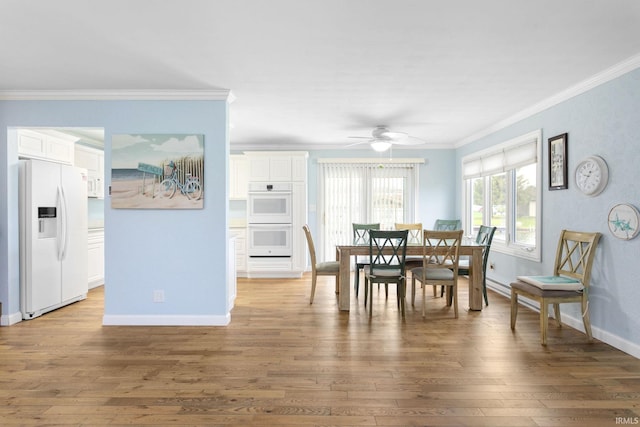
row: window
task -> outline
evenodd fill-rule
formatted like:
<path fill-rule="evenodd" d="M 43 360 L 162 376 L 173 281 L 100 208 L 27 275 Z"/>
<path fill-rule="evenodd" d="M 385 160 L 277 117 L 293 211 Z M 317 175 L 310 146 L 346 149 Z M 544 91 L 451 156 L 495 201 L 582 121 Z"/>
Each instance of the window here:
<path fill-rule="evenodd" d="M 353 159 L 319 159 L 319 213 L 321 242 L 319 246 L 320 257 L 330 259 L 335 251 L 335 246 L 352 242 L 352 223 L 380 223 L 382 229 L 393 229 L 395 223 L 414 223 L 418 177 L 417 164 L 425 161 L 421 159 L 406 159 L 393 161 L 382 164 L 376 159 L 357 160 Z"/>
<path fill-rule="evenodd" d="M 472 230 L 471 234 L 476 234 L 479 226 L 484 224 L 497 227 L 491 249 L 527 258 L 540 260 L 540 222 L 541 178 L 540 149 L 541 131 L 536 131 L 489 149 L 466 157 L 462 159 L 464 206 L 464 229 Z"/>

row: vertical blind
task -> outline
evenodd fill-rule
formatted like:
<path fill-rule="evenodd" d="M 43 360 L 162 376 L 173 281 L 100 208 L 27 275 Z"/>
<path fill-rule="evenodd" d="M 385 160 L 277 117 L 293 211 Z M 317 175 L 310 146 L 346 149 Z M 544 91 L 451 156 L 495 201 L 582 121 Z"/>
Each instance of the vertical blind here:
<path fill-rule="evenodd" d="M 319 161 L 319 213 L 321 241 L 320 254 L 326 259 L 332 259 L 336 244 L 349 244 L 352 240 L 352 223 L 380 223 L 382 228 L 391 229 L 395 223 L 412 222 L 414 218 L 416 185 L 418 181 L 416 163 L 393 163 L 387 164 L 359 162 L 333 161 Z"/>

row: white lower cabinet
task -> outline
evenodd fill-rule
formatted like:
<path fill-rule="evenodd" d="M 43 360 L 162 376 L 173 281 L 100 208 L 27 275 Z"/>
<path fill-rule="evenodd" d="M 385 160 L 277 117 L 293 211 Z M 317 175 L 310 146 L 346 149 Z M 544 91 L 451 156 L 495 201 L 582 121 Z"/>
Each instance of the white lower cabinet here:
<path fill-rule="evenodd" d="M 104 229 L 89 229 L 88 234 L 88 285 L 89 289 L 99 286 L 104 284 Z"/>
<path fill-rule="evenodd" d="M 247 277 L 247 235 L 246 228 L 242 227 L 232 227 L 230 231 L 231 236 L 235 238 L 235 266 L 238 277 Z"/>

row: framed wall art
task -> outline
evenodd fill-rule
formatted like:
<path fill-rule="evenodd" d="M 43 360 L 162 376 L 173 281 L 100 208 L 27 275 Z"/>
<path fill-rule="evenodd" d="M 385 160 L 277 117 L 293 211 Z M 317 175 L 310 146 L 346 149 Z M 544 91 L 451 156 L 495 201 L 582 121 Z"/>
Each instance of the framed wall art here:
<path fill-rule="evenodd" d="M 559 190 L 568 188 L 568 134 L 565 133 L 548 139 L 548 159 L 549 181 L 549 190 Z"/>
<path fill-rule="evenodd" d="M 197 134 L 123 134 L 112 136 L 112 149 L 111 154 L 112 162 L 110 195 L 112 208 L 137 209 L 202 209 L 204 198 L 204 136 Z"/>

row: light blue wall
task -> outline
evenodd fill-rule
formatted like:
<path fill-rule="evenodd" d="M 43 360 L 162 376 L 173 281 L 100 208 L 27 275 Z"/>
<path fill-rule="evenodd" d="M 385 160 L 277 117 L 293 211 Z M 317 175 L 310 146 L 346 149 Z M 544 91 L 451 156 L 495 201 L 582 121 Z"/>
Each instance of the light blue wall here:
<path fill-rule="evenodd" d="M 18 196 L 16 141 L 8 137 L 8 129 L 15 127 L 101 127 L 105 129 L 105 154 L 106 184 L 110 185 L 110 143 L 112 134 L 133 133 L 188 133 L 203 134 L 205 143 L 204 210 L 145 210 L 111 209 L 107 195 L 105 202 L 105 316 L 146 316 L 152 324 L 154 319 L 189 316 L 197 323 L 199 318 L 223 320 L 227 317 L 226 267 L 227 263 L 228 163 L 227 101 L 0 101 L 0 192 L 8 196 L 0 198 L 0 299 L 3 303 L 3 315 L 16 315 L 19 311 Z M 152 303 L 153 290 L 165 290 L 165 303 Z"/>
<path fill-rule="evenodd" d="M 607 217 L 611 207 L 619 203 L 630 203 L 640 208 L 640 169 L 638 165 L 640 153 L 640 70 L 633 71 L 459 149 L 457 155 L 457 166 L 459 171 L 462 156 L 537 129 L 542 129 L 543 141 L 542 240 L 543 259 L 541 263 L 527 261 L 495 252 L 491 253 L 490 259 L 495 265 L 495 270 L 487 272 L 488 278 L 507 286 L 517 274 L 548 274 L 552 269 L 559 230 L 566 229 L 601 232 L 603 236 L 598 247 L 592 274 L 590 297 L 590 316 L 596 337 L 640 357 L 640 279 L 635 268 L 640 252 L 640 237 L 630 241 L 622 241 L 612 236 L 608 230 Z M 609 183 L 604 192 L 595 197 L 583 196 L 575 186 L 573 175 L 576 166 L 581 159 L 594 154 L 604 157 L 609 167 Z M 548 191 L 548 138 L 566 132 L 568 136 L 569 188 L 565 190 Z M 566 305 L 562 311 L 577 323 L 581 322 L 578 306 Z M 457 189 L 461 195 L 461 185 L 459 177 Z M 458 211 L 461 198 L 457 197 Z"/>

